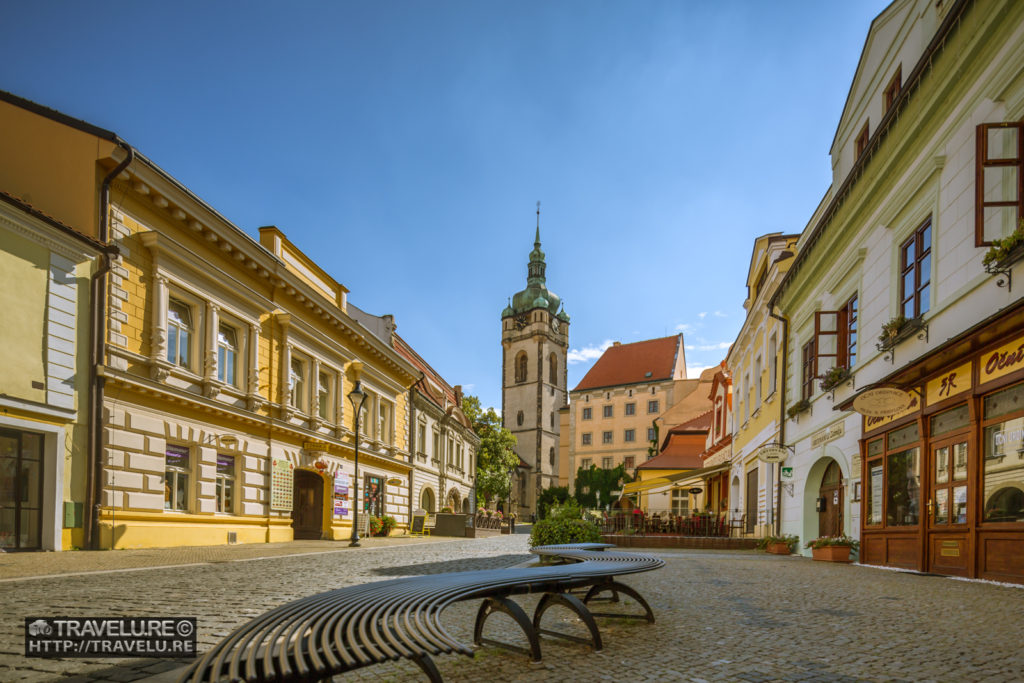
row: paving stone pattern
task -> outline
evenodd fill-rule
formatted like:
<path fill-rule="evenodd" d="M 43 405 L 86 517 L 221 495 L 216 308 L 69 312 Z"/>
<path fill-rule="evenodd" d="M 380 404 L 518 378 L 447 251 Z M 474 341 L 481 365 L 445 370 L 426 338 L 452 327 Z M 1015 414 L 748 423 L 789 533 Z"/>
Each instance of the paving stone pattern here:
<path fill-rule="evenodd" d="M 547 638 L 543 639 L 544 662 L 532 665 L 525 655 L 489 647 L 478 650 L 475 657 L 443 656 L 436 661 L 447 681 L 1017 681 L 1024 680 L 1024 588 L 773 556 L 747 551 L 652 551 L 667 560 L 664 568 L 624 579 L 649 599 L 658 623 L 600 620 L 605 649 L 594 654 L 584 645 Z M 483 539 L 389 545 L 366 549 L 240 561 L 226 560 L 185 567 L 28 579 L 0 584 L 0 680 L 135 680 L 158 674 L 181 663 L 155 660 L 47 660 L 22 657 L 24 615 L 170 615 L 198 617 L 201 652 L 250 617 L 289 600 L 339 586 L 408 575 L 507 566 L 528 560 L 526 537 L 518 535 Z M 415 665 L 403 661 L 365 668 L 336 679 L 359 681 L 419 681 L 425 678 Z M 444 622 L 452 634 L 468 643 L 478 602 L 456 604 L 445 613 Z M 585 631 L 569 612 L 557 606 L 546 613 L 544 626 L 583 635 Z M 487 623 L 486 635 L 526 644 L 509 618 L 497 613 Z M 538 596 L 517 598 L 530 614 Z"/>

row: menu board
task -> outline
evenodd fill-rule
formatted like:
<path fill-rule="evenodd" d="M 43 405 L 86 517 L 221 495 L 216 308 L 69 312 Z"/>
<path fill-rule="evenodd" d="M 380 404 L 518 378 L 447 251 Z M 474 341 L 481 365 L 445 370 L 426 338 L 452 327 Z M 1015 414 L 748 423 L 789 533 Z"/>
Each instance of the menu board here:
<path fill-rule="evenodd" d="M 271 489 L 270 510 L 292 510 L 293 506 L 294 465 L 286 459 L 273 458 L 271 462 Z"/>
<path fill-rule="evenodd" d="M 349 512 L 349 507 L 348 503 L 350 495 L 349 491 L 351 483 L 350 475 L 342 471 L 337 471 L 334 477 L 334 510 L 333 512 L 335 516 L 347 516 Z"/>
<path fill-rule="evenodd" d="M 883 480 L 883 469 L 881 465 L 871 467 L 869 475 L 870 477 L 870 494 L 868 516 L 868 524 L 880 524 L 882 520 Z"/>

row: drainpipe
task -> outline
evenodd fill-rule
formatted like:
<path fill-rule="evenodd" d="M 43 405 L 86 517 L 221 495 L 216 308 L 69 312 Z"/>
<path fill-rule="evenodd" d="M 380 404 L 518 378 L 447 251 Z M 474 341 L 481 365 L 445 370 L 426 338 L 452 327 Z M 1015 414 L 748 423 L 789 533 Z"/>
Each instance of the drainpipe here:
<path fill-rule="evenodd" d="M 413 511 L 418 508 L 415 506 L 413 498 L 414 492 L 414 478 L 416 478 L 417 472 L 416 454 L 418 445 L 415 438 L 417 426 L 416 408 L 415 399 L 415 384 L 409 388 L 409 434 L 408 439 L 410 463 L 412 467 L 409 472 L 408 493 L 408 520 L 409 530 L 411 533 Z M 426 376 L 421 372 L 421 378 Z"/>
<path fill-rule="evenodd" d="M 782 379 L 780 389 L 779 418 L 779 435 L 778 440 L 781 445 L 785 445 L 786 409 L 786 398 L 788 358 L 788 331 L 789 321 L 787 317 L 778 315 L 773 311 L 774 307 L 770 304 L 768 310 L 769 315 L 782 322 Z M 781 464 L 778 468 L 776 491 L 775 535 L 781 535 L 781 503 L 782 497 Z"/>
<path fill-rule="evenodd" d="M 107 274 L 112 266 L 109 255 L 103 254 L 100 258 L 100 266 L 90 280 L 90 307 L 89 392 L 88 450 L 87 455 L 88 463 L 83 525 L 86 537 L 86 546 L 92 549 L 100 549 L 99 519 L 102 502 L 103 444 L 103 394 L 105 382 Z M 116 144 L 126 152 L 126 156 L 103 180 L 101 186 L 98 231 L 98 240 L 106 245 L 109 241 L 109 196 L 111 183 L 135 160 L 134 148 L 118 138 Z"/>

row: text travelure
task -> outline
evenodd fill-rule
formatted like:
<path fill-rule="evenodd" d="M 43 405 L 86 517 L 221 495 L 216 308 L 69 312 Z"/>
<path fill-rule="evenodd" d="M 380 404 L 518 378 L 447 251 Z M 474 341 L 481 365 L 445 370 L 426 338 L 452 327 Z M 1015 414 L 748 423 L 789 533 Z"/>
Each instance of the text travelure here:
<path fill-rule="evenodd" d="M 173 637 L 177 635 L 175 628 L 177 621 L 173 619 L 85 620 L 75 619 L 71 620 L 55 619 L 51 622 L 57 627 L 57 637 L 122 637 L 126 636 L 139 637 Z"/>

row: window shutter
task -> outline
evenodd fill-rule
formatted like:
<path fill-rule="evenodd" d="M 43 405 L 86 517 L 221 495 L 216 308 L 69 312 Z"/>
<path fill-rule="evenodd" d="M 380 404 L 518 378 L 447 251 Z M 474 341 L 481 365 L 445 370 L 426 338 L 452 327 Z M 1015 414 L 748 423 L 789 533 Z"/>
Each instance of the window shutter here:
<path fill-rule="evenodd" d="M 840 364 L 839 323 L 839 313 L 835 311 L 820 311 L 815 313 L 815 350 L 814 375 L 819 376 Z"/>

